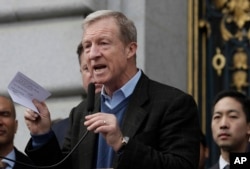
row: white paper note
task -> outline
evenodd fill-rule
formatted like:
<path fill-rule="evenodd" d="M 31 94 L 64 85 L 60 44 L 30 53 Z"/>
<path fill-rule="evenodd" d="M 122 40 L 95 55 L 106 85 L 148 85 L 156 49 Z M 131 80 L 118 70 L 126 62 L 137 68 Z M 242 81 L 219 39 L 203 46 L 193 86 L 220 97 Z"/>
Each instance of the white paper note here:
<path fill-rule="evenodd" d="M 35 99 L 41 102 L 42 101 L 44 101 L 52 94 L 46 90 L 38 84 L 20 72 L 17 72 L 17 73 L 8 86 L 8 91 L 13 101 L 34 111 L 39 113 L 37 109 L 33 103 L 32 100 Z"/>

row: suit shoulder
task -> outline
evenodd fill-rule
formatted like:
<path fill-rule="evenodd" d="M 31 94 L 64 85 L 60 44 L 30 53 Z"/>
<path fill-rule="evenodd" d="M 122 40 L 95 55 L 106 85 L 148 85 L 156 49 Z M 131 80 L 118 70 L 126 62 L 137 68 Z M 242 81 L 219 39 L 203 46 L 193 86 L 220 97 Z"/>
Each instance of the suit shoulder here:
<path fill-rule="evenodd" d="M 177 88 L 173 86 L 167 85 L 169 84 L 164 84 L 151 79 L 144 74 L 143 73 L 138 82 L 134 92 L 134 98 L 136 98 L 135 100 L 139 98 L 144 98 L 144 102 L 146 100 L 153 100 L 157 101 L 161 100 L 161 103 L 163 100 L 169 103 L 175 103 L 175 100 L 187 100 L 195 102 L 192 96 Z"/>
<path fill-rule="evenodd" d="M 219 169 L 219 163 L 218 162 L 216 163 L 212 166 L 207 169 Z"/>
<path fill-rule="evenodd" d="M 169 84 L 164 84 L 162 83 L 149 78 L 149 77 L 144 74 L 143 73 L 138 83 L 141 86 L 147 85 L 149 89 L 150 90 L 148 91 L 152 91 L 150 89 L 154 89 L 155 91 L 157 88 L 158 92 L 160 90 L 164 92 L 164 91 L 169 92 L 173 92 L 177 94 L 186 94 L 185 92 L 173 86 L 167 85 Z"/>
<path fill-rule="evenodd" d="M 153 80 L 149 80 L 149 91 L 154 91 L 158 92 L 161 95 L 165 95 L 165 97 L 171 96 L 170 97 L 176 96 L 175 97 L 187 96 L 192 97 L 191 95 L 173 86 L 166 84 L 161 83 Z"/>
<path fill-rule="evenodd" d="M 16 148 L 14 149 L 15 151 L 16 157 L 16 161 L 20 161 L 29 165 L 33 165 L 34 163 L 32 161 L 27 155 L 20 151 Z M 20 169 L 18 168 L 23 169 L 29 169 L 34 168 L 30 166 L 26 166 L 16 163 L 15 162 L 14 169 Z"/>

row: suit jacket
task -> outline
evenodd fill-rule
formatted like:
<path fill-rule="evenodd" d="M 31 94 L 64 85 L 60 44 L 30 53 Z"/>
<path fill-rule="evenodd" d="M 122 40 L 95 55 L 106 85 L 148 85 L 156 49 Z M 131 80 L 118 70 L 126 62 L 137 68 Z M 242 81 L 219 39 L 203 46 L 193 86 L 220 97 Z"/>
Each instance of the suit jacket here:
<path fill-rule="evenodd" d="M 124 136 L 130 137 L 130 140 L 124 149 L 123 154 L 114 158 L 113 163 L 113 168 L 122 169 L 163 169 L 167 168 L 172 169 L 194 169 L 198 167 L 199 155 L 199 128 L 198 111 L 195 102 L 191 96 L 175 88 L 151 80 L 144 74 L 142 74 L 129 101 L 128 106 L 123 118 L 121 129 Z M 78 169 L 93 169 L 95 165 L 96 145 L 97 135 L 90 131 L 85 139 L 81 142 L 79 146 L 68 159 L 68 163 L 64 163 L 65 168 Z M 85 132 L 86 128 L 83 124 L 85 120 L 84 118 L 88 113 L 86 109 L 86 102 L 82 102 L 70 112 L 70 129 L 66 136 L 63 148 L 63 152 L 67 154 L 74 147 Z M 32 149 L 31 141 L 27 144 L 26 153 L 37 163 L 54 163 L 59 160 L 62 156 L 61 152 L 54 136 L 46 145 L 37 149 Z M 100 93 L 95 96 L 95 109 L 93 113 L 100 111 Z M 43 161 L 38 159 L 44 159 Z"/>
<path fill-rule="evenodd" d="M 211 167 L 208 169 L 220 169 L 219 166 L 219 162 L 216 163 Z"/>
<path fill-rule="evenodd" d="M 28 164 L 33 164 L 31 160 L 24 154 L 15 148 L 14 149 L 16 156 L 16 161 L 17 161 Z M 30 167 L 22 165 L 16 162 L 14 165 L 13 169 L 35 169 L 32 167 Z"/>
<path fill-rule="evenodd" d="M 52 125 L 52 129 L 54 132 L 61 147 L 63 146 L 63 144 L 64 138 L 67 132 L 67 130 L 69 127 L 69 118 L 66 118 Z"/>

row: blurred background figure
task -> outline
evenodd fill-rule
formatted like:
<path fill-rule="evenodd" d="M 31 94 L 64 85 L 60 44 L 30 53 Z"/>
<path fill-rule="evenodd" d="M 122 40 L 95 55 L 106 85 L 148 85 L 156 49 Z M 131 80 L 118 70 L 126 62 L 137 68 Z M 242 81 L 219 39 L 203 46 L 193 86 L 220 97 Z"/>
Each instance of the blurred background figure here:
<path fill-rule="evenodd" d="M 13 101 L 8 97 L 6 96 L 0 95 L 0 157 L 0 168 L 7 169 L 35 169 L 32 167 L 27 167 L 6 159 L 1 158 L 1 157 L 5 157 L 14 160 L 19 161 L 25 163 L 32 164 L 31 160 L 24 154 L 17 149 L 14 145 L 14 138 L 17 131 L 18 126 L 18 122 L 16 119 L 16 112 Z"/>
<path fill-rule="evenodd" d="M 80 67 L 80 71 L 82 78 L 82 84 L 83 88 L 87 94 L 89 82 L 90 83 L 95 83 L 95 82 L 92 76 L 89 71 L 87 66 L 86 57 L 84 57 L 83 47 L 81 42 L 80 42 L 77 48 L 77 51 L 78 59 Z M 62 148 L 64 138 L 66 133 L 69 126 L 69 118 L 64 118 L 66 119 L 56 119 L 52 121 L 52 130 L 54 131 L 60 145 Z M 97 93 L 101 91 L 102 85 L 100 84 L 95 84 L 95 93 Z"/>
<path fill-rule="evenodd" d="M 250 129 L 250 99 L 245 95 L 240 92 L 233 90 L 226 90 L 217 94 L 214 100 L 212 112 L 212 120 L 211 125 L 213 138 L 215 142 L 220 149 L 220 155 L 219 160 L 209 169 L 223 169 L 228 166 L 229 166 L 230 162 L 229 160 L 229 156 L 231 152 L 238 153 L 242 153 L 247 152 L 247 148 L 249 143 Z"/>

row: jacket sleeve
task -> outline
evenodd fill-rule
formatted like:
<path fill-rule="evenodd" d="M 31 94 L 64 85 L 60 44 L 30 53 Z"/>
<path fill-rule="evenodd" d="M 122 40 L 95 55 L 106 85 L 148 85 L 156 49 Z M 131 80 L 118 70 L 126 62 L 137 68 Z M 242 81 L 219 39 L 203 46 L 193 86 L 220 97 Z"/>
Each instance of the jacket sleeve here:
<path fill-rule="evenodd" d="M 55 169 L 67 169 L 68 167 L 67 158 L 66 161 L 62 161 L 63 157 L 59 144 L 53 131 L 53 135 L 47 143 L 42 146 L 37 148 L 33 148 L 32 143 L 32 137 L 29 141 L 25 149 L 25 152 L 34 163 L 35 165 L 40 166 L 50 166 Z"/>

